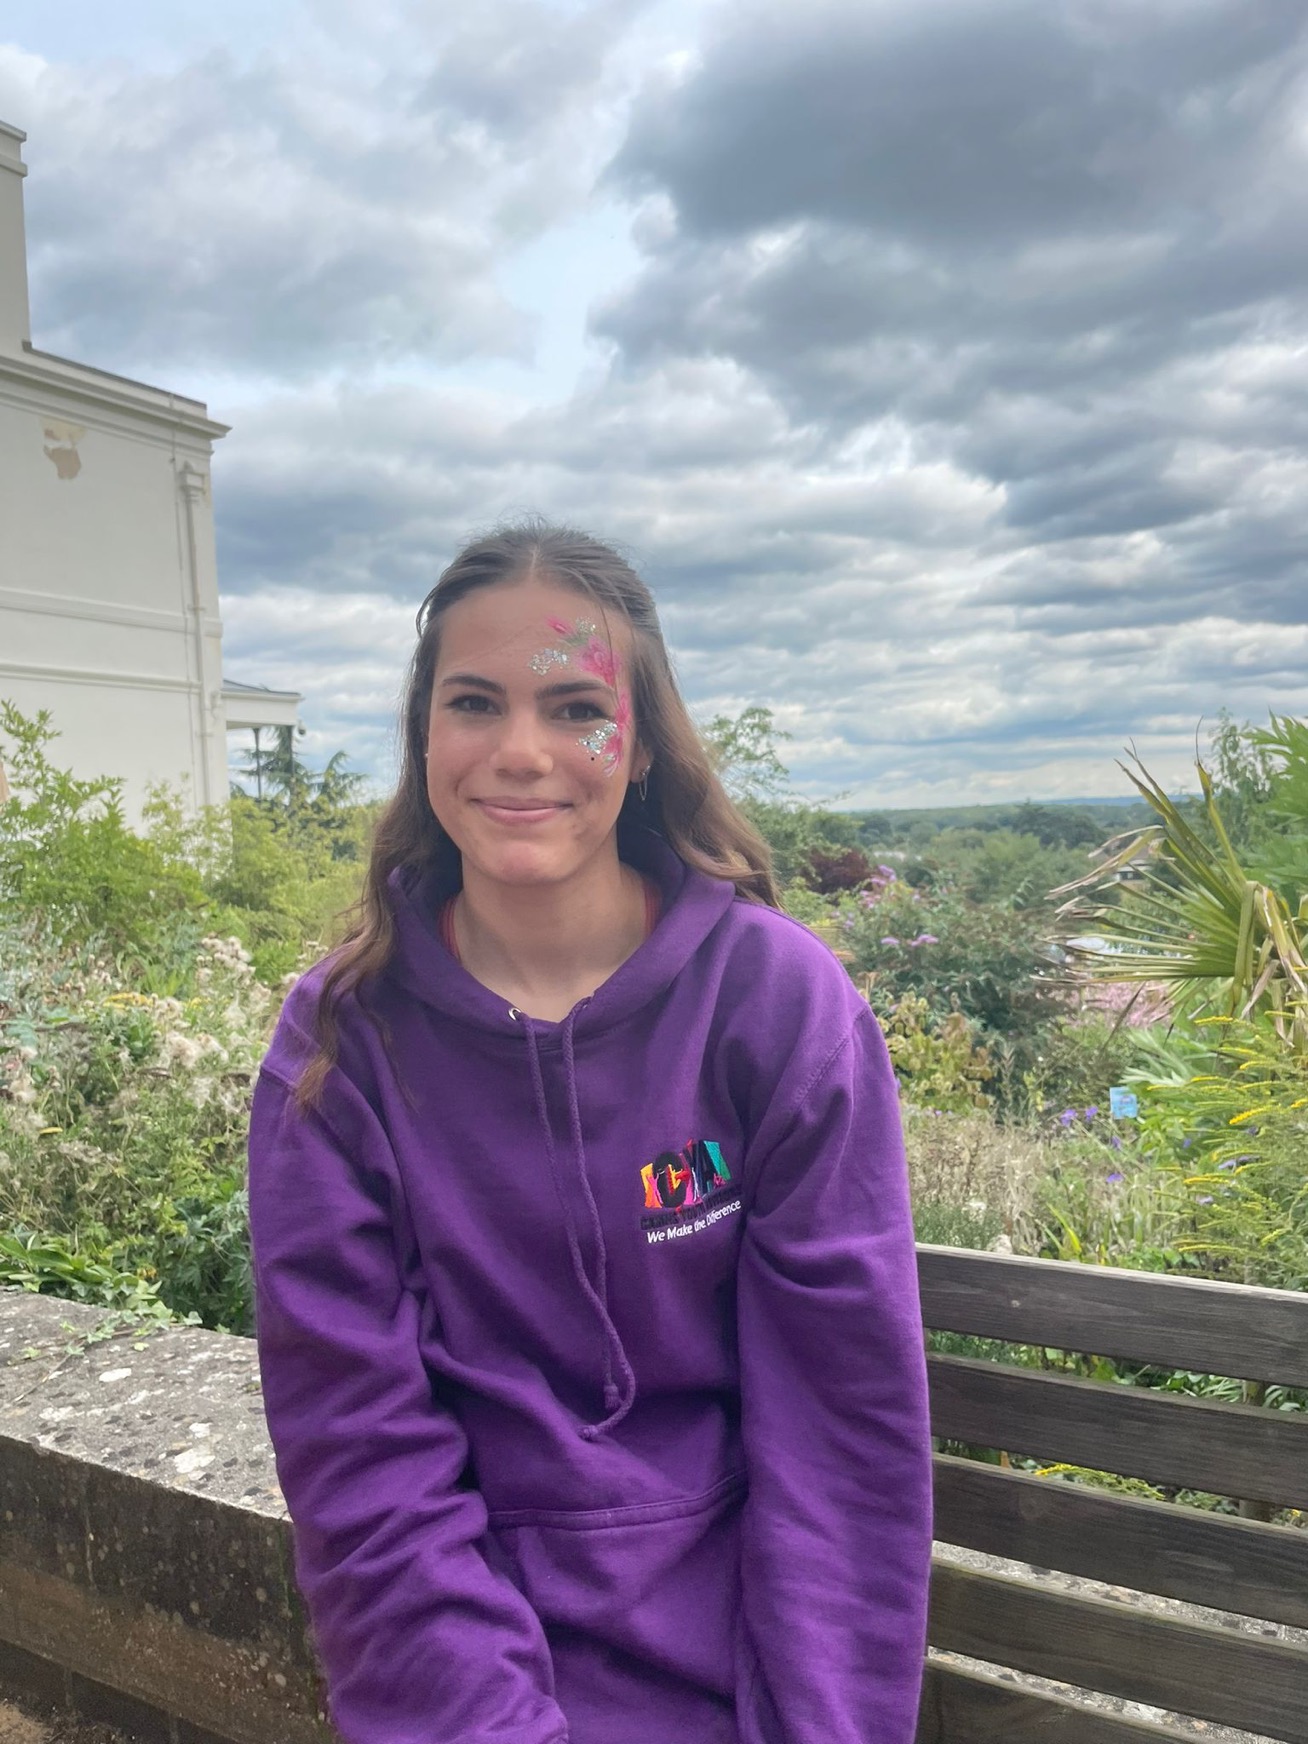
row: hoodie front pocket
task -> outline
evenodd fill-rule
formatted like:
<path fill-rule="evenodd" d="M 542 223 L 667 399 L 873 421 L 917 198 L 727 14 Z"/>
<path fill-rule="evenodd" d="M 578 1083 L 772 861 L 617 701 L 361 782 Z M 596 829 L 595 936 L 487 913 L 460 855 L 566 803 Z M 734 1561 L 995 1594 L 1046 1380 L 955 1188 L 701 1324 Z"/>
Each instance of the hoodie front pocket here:
<path fill-rule="evenodd" d="M 739 1514 L 745 1491 L 744 1476 L 732 1476 L 698 1496 L 624 1508 L 576 1512 L 492 1513 L 489 1530 L 516 1570 L 518 1583 L 547 1630 L 579 1635 L 669 1676 L 724 1697 L 734 1694 L 739 1598 Z"/>

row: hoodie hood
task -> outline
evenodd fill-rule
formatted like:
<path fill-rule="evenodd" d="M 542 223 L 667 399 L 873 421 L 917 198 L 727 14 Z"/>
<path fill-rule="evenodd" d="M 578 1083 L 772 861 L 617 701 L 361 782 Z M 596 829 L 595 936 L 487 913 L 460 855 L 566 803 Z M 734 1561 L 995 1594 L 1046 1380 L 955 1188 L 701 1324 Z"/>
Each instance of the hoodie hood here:
<path fill-rule="evenodd" d="M 397 954 L 387 973 L 420 1002 L 466 1025 L 498 1035 L 534 1033 L 548 1051 L 560 1045 L 565 1025 L 577 1043 L 602 1032 L 644 1007 L 668 988 L 731 907 L 736 895 L 734 884 L 688 868 L 665 841 L 651 829 L 634 831 L 622 858 L 656 882 L 662 897 L 661 917 L 650 936 L 619 969 L 560 1023 L 531 1019 L 524 1025 L 505 1000 L 482 985 L 452 957 L 438 936 L 437 917 L 442 895 L 433 878 L 398 869 L 389 879 L 397 928 Z"/>
<path fill-rule="evenodd" d="M 602 1222 L 591 1181 L 580 1115 L 574 1047 L 644 1008 L 671 984 L 729 909 L 736 896 L 734 884 L 691 870 L 655 832 L 643 828 L 628 845 L 627 861 L 658 884 L 662 900 L 661 916 L 649 938 L 591 995 L 581 1001 L 559 1023 L 531 1018 L 482 985 L 454 958 L 439 937 L 437 918 L 442 895 L 433 878 L 395 872 L 391 878 L 399 945 L 390 973 L 414 998 L 459 1023 L 523 1043 L 522 1071 L 530 1073 L 543 1149 L 558 1196 L 574 1278 L 600 1332 L 601 1393 L 606 1416 L 580 1427 L 581 1438 L 591 1441 L 620 1424 L 636 1400 L 635 1374 L 610 1309 L 608 1259 Z M 559 1053 L 567 1128 L 558 1134 L 552 1119 L 542 1055 Z M 583 1212 L 588 1261 L 574 1209 Z"/>

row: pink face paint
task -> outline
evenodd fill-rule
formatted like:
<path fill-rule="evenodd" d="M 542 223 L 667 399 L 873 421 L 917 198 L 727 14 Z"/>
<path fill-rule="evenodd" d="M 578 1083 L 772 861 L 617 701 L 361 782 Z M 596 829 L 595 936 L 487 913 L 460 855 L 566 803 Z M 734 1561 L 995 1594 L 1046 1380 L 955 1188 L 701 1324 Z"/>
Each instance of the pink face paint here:
<path fill-rule="evenodd" d="M 546 620 L 549 628 L 559 639 L 560 644 L 539 650 L 530 657 L 529 668 L 543 677 L 556 667 L 568 666 L 574 659 L 580 669 L 599 678 L 619 695 L 613 720 L 599 723 L 580 739 L 579 743 L 590 752 L 592 760 L 603 757 L 605 776 L 612 776 L 621 764 L 625 747 L 625 733 L 631 722 L 630 704 L 618 688 L 619 664 L 617 657 L 598 635 L 596 626 L 591 620 L 579 619 L 571 626 L 564 620 L 550 617 Z"/>
<path fill-rule="evenodd" d="M 578 662 L 583 670 L 598 677 L 616 691 L 618 685 L 617 658 L 608 647 L 595 636 L 591 636 L 579 653 Z"/>
<path fill-rule="evenodd" d="M 619 699 L 613 720 L 602 723 L 579 742 L 591 750 L 593 756 L 604 754 L 604 774 L 610 778 L 616 773 L 622 761 L 625 749 L 625 733 L 631 722 L 631 712 L 626 696 L 619 692 Z"/>

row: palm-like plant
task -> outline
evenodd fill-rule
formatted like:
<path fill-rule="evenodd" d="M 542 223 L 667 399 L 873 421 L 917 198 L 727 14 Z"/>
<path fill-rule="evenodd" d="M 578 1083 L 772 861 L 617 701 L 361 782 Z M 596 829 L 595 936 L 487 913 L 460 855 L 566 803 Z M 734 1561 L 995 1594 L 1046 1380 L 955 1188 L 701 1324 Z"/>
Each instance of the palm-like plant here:
<path fill-rule="evenodd" d="M 1058 911 L 1073 931 L 1095 930 L 1097 938 L 1070 940 L 1065 948 L 1086 974 L 1095 979 L 1166 983 L 1176 1008 L 1193 1016 L 1208 1010 L 1230 1018 L 1267 1014 L 1285 1046 L 1308 1057 L 1308 893 L 1299 895 L 1295 909 L 1269 884 L 1250 876 L 1239 862 L 1222 821 L 1209 773 L 1197 762 L 1205 814 L 1215 845 L 1204 840 L 1132 751 L 1134 768 L 1118 763 L 1161 821 L 1108 842 L 1108 857 L 1084 877 L 1051 893 L 1068 899 Z M 1120 889 L 1125 873 L 1130 883 L 1119 905 L 1104 901 L 1107 891 Z"/>

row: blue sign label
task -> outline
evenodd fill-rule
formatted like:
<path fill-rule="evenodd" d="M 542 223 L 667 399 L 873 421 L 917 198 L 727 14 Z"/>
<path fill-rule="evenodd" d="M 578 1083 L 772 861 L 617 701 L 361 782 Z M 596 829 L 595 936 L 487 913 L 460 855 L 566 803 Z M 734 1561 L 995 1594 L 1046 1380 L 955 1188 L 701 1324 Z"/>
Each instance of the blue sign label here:
<path fill-rule="evenodd" d="M 1136 1119 L 1138 1115 L 1138 1099 L 1135 1092 L 1123 1086 L 1110 1087 L 1110 1115 L 1114 1118 Z"/>

